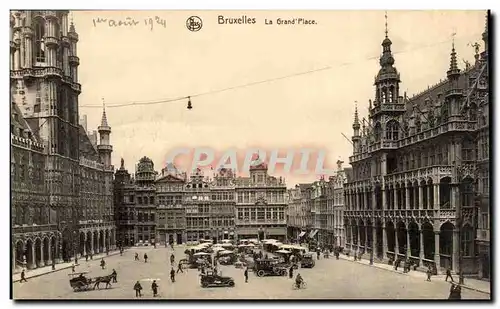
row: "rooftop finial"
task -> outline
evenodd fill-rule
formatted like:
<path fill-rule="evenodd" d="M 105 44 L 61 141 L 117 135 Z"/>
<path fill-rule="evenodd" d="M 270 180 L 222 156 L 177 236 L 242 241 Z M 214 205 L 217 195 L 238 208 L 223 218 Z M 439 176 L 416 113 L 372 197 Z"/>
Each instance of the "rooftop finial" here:
<path fill-rule="evenodd" d="M 452 34 L 452 51 L 456 50 L 455 49 L 455 44 L 454 46 L 455 41 L 455 37 L 457 33 L 456 33 L 455 29 L 454 32 Z"/>
<path fill-rule="evenodd" d="M 357 105 L 357 101 L 355 101 L 355 108 L 354 119 L 353 128 L 358 128 L 358 130 L 360 126 L 358 112 Z"/>
<path fill-rule="evenodd" d="M 106 127 L 108 126 L 106 113 L 105 108 L 105 102 L 104 98 L 102 98 L 103 110 L 102 118 L 101 122 L 101 126 Z"/>
<path fill-rule="evenodd" d="M 385 37 L 388 38 L 388 18 L 387 11 L 385 11 Z"/>

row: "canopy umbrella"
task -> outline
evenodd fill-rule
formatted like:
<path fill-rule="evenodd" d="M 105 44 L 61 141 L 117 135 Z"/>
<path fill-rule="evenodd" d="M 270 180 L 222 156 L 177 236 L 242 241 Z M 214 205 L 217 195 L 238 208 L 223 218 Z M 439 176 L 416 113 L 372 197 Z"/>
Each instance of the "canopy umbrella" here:
<path fill-rule="evenodd" d="M 194 256 L 198 256 L 211 255 L 209 253 L 203 252 L 198 252 L 194 254 Z"/>
<path fill-rule="evenodd" d="M 286 244 L 282 244 L 284 245 L 280 246 L 280 249 L 296 249 L 296 247 L 292 245 Z"/>
<path fill-rule="evenodd" d="M 275 251 L 275 253 L 288 254 L 289 254 L 292 252 L 283 249 Z"/>
<path fill-rule="evenodd" d="M 155 281 L 161 281 L 161 279 L 157 278 L 145 278 L 143 279 L 138 280 L 141 281 L 152 281 L 150 282 Z"/>
<path fill-rule="evenodd" d="M 220 247 L 214 247 L 213 250 L 215 252 L 222 251 L 226 250 L 224 248 Z"/>
<path fill-rule="evenodd" d="M 221 244 L 221 247 L 233 247 L 233 245 L 229 243 L 225 243 Z"/>
<path fill-rule="evenodd" d="M 233 252 L 234 251 L 226 250 L 222 250 L 224 251 L 220 251 L 219 254 L 232 254 Z"/>

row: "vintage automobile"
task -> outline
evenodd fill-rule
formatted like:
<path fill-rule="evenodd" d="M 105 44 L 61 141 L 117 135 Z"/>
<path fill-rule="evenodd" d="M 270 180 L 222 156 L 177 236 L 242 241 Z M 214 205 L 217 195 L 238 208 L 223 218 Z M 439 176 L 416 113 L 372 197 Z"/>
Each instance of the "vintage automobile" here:
<path fill-rule="evenodd" d="M 235 285 L 234 279 L 230 277 L 226 277 L 220 276 L 212 271 L 207 271 L 206 273 L 201 275 L 201 285 L 203 288 L 214 287 L 234 287 Z"/>
<path fill-rule="evenodd" d="M 260 260 L 256 260 L 253 268 L 253 272 L 259 277 L 268 276 L 285 276 L 287 273 L 287 267 L 282 264 L 277 263 L 275 260 L 269 259 L 258 259 Z"/>
<path fill-rule="evenodd" d="M 315 266 L 315 262 L 311 253 L 308 253 L 303 255 L 300 262 L 301 268 L 312 268 Z"/>

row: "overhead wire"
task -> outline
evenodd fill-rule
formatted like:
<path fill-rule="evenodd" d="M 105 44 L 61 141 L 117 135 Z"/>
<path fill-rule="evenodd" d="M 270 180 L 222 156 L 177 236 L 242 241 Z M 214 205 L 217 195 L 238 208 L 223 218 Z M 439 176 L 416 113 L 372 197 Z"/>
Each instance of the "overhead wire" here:
<path fill-rule="evenodd" d="M 321 67 L 321 68 L 304 71 L 282 76 L 256 81 L 234 86 L 188 95 L 167 99 L 133 101 L 115 104 L 107 104 L 106 108 L 117 108 L 131 106 L 136 106 L 153 105 L 173 102 L 186 100 L 192 98 L 204 96 L 228 91 L 243 88 L 254 86 L 300 76 L 311 74 L 357 63 L 379 59 L 380 55 L 363 58 L 359 60 L 341 63 L 334 65 Z M 412 52 L 418 50 L 436 46 L 439 45 L 450 42 L 452 39 L 448 39 L 439 42 L 421 45 L 410 49 L 391 52 L 394 54 L 400 54 Z M 79 108 L 102 108 L 102 105 L 80 105 Z M 461 37 L 460 39 L 469 39 L 469 36 L 465 37 Z"/>

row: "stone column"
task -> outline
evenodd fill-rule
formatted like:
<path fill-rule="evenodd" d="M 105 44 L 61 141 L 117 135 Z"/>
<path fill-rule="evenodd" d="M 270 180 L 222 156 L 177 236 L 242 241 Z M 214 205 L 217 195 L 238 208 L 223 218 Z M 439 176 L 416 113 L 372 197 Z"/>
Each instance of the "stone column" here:
<path fill-rule="evenodd" d="M 435 242 L 434 255 L 434 259 L 438 275 L 439 274 L 441 273 L 440 266 L 440 250 L 439 252 L 440 246 L 440 240 L 439 231 L 434 231 L 435 237 Z"/>
<path fill-rule="evenodd" d="M 410 208 L 410 188 L 407 183 L 405 186 L 405 199 L 406 207 L 403 209 L 409 210 Z"/>
<path fill-rule="evenodd" d="M 424 243 L 423 234 L 423 230 L 419 230 L 419 242 L 420 246 L 419 259 L 420 260 L 419 264 L 424 267 L 423 260 L 425 257 L 424 247 L 425 247 Z"/>
<path fill-rule="evenodd" d="M 29 261 L 26 262 L 29 264 L 31 264 L 31 269 L 36 268 L 35 257 L 35 244 L 33 241 L 31 248 L 31 257 Z"/>
<path fill-rule="evenodd" d="M 394 232 L 395 240 L 395 246 L 394 251 L 396 258 L 399 253 L 399 243 L 397 229 L 394 229 L 395 233 Z"/>
<path fill-rule="evenodd" d="M 91 254 L 95 254 L 94 247 L 94 233 L 92 230 L 91 235 L 90 248 L 90 252 Z"/>
<path fill-rule="evenodd" d="M 418 189 L 418 195 L 419 197 L 418 202 L 417 209 L 423 209 L 424 201 L 424 187 L 419 184 Z"/>
<path fill-rule="evenodd" d="M 44 251 L 44 245 L 43 241 L 41 241 L 40 246 L 40 265 L 38 266 L 42 267 L 45 266 Z"/>
<path fill-rule="evenodd" d="M 360 245 L 361 247 L 360 236 L 360 227 L 361 226 L 357 225 L 357 247 L 359 251 Z"/>
<path fill-rule="evenodd" d="M 393 198 L 394 200 L 393 205 L 393 209 L 392 207 L 393 211 L 395 209 L 399 209 L 399 206 L 400 202 L 398 198 L 398 194 L 399 190 L 395 187 L 394 186 L 393 193 Z"/>
<path fill-rule="evenodd" d="M 386 254 L 388 250 L 387 245 L 387 235 L 386 228 L 384 225 L 382 230 L 383 232 L 382 238 L 383 250 L 383 258 L 386 258 Z"/>
<path fill-rule="evenodd" d="M 407 246 L 406 246 L 407 248 L 407 256 L 410 257 L 412 256 L 411 247 L 411 241 L 409 229 L 407 227 L 406 231 L 407 241 L 406 240 Z"/>
<path fill-rule="evenodd" d="M 386 204 L 387 204 L 387 198 L 386 194 L 388 194 L 387 188 L 384 187 L 381 192 L 382 196 L 382 204 L 380 209 L 383 211 L 387 209 L 388 208 Z"/>
<path fill-rule="evenodd" d="M 459 263 L 458 265 L 459 255 L 460 246 L 459 239 L 459 229 L 455 229 L 453 232 L 453 239 L 452 258 L 452 268 L 457 274 L 459 270 Z"/>
<path fill-rule="evenodd" d="M 87 253 L 87 233 L 84 233 L 84 240 L 83 251 L 83 255 L 84 257 Z"/>
<path fill-rule="evenodd" d="M 366 211 L 368 208 L 368 197 L 369 193 L 368 191 L 364 191 L 363 194 L 363 207 Z"/>
<path fill-rule="evenodd" d="M 356 199 L 356 210 L 360 210 L 360 196 L 359 192 L 360 194 L 359 190 L 356 190 L 356 195 L 355 193 Z"/>
<path fill-rule="evenodd" d="M 16 264 L 16 252 L 17 248 L 16 244 L 13 244 L 12 247 L 12 270 L 15 271 L 17 269 Z"/>
<path fill-rule="evenodd" d="M 426 184 L 426 189 L 427 205 L 427 209 L 433 209 L 434 207 L 434 201 L 432 205 L 431 203 L 431 189 L 432 185 Z M 433 199 L 435 197 L 433 196 L 432 196 Z"/>
<path fill-rule="evenodd" d="M 365 233 L 365 242 L 364 246 L 365 248 L 365 252 L 368 252 L 368 248 L 371 244 L 369 243 L 368 236 L 368 225 L 365 223 L 364 229 Z"/>
<path fill-rule="evenodd" d="M 439 184 L 434 184 L 434 208 L 435 210 L 439 210 L 440 208 L 440 199 L 439 188 Z"/>
<path fill-rule="evenodd" d="M 377 240 L 377 231 L 375 223 L 373 223 L 372 232 L 372 239 L 373 237 L 372 246 L 373 253 L 375 258 L 377 258 L 378 249 Z"/>

